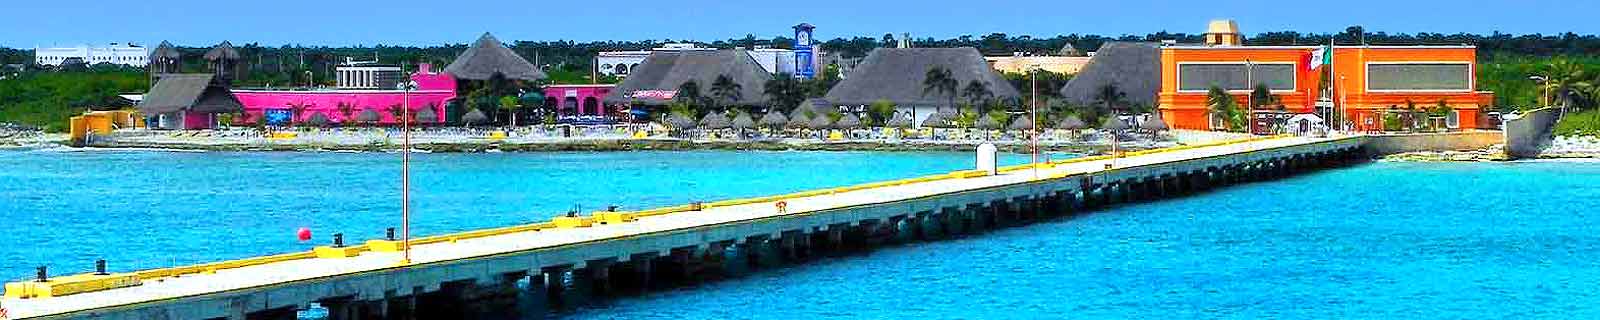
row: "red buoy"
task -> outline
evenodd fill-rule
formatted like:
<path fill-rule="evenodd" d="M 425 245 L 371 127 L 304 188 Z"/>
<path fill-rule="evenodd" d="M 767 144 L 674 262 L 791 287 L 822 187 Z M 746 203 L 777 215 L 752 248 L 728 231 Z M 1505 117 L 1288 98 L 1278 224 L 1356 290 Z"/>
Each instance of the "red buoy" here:
<path fill-rule="evenodd" d="M 303 242 L 311 240 L 312 234 L 308 227 L 300 227 L 296 232 L 298 240 Z"/>

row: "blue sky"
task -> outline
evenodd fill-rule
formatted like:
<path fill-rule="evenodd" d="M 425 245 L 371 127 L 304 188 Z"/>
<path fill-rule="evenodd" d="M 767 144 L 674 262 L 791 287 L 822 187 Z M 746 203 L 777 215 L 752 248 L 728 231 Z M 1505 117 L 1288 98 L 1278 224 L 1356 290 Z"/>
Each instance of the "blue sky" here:
<path fill-rule="evenodd" d="M 427 1 L 403 0 L 286 0 L 248 1 L 148 0 L 107 5 L 68 1 L 16 1 L 7 3 L 0 22 L 0 46 L 18 48 L 112 42 L 156 43 L 166 39 L 185 46 L 207 46 L 227 39 L 236 44 L 256 42 L 273 46 L 291 43 L 338 46 L 388 44 L 421 45 L 468 42 L 486 30 L 505 40 L 614 40 L 673 39 L 714 40 L 741 37 L 750 32 L 762 38 L 788 34 L 788 27 L 803 21 L 818 25 L 818 39 L 909 32 L 915 37 L 949 38 L 965 34 L 977 36 L 993 32 L 1044 37 L 1072 33 L 1112 35 L 1202 31 L 1207 20 L 1233 17 L 1247 33 L 1288 30 L 1316 33 L 1339 32 L 1349 25 L 1364 25 L 1368 31 L 1457 33 L 1600 33 L 1600 0 L 1543 1 L 1389 0 L 1289 1 L 1285 0 L 1199 1 L 1127 0 L 1064 1 L 1060 0 L 921 0 L 784 1 L 694 0 L 658 1 L 626 0 L 572 1 L 541 0 Z M 1343 10 L 1327 6 L 1332 3 L 1363 10 Z M 497 8 L 492 10 L 462 10 L 462 6 Z"/>

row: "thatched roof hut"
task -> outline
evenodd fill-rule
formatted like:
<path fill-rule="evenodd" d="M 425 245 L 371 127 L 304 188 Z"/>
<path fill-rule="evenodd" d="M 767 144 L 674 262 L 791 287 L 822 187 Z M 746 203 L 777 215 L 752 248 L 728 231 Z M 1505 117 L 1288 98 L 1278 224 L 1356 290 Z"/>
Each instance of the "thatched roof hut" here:
<path fill-rule="evenodd" d="M 930 115 L 924 119 L 922 125 L 923 127 L 940 128 L 946 128 L 951 127 L 950 122 L 953 120 L 952 113 L 948 113 L 941 111 Z"/>
<path fill-rule="evenodd" d="M 484 33 L 473 45 L 463 52 L 451 63 L 445 68 L 446 72 L 459 79 L 474 80 L 488 80 L 495 74 L 500 74 L 508 79 L 536 81 L 546 78 L 545 73 L 505 46 L 499 41 L 488 33 Z"/>
<path fill-rule="evenodd" d="M 1097 95 L 1105 85 L 1110 84 L 1125 94 L 1124 101 L 1130 104 L 1153 106 L 1160 87 L 1161 73 L 1160 48 L 1154 43 L 1125 42 L 1107 42 L 1100 47 L 1092 60 L 1084 66 L 1082 70 L 1060 90 L 1062 96 L 1067 102 L 1083 105 L 1091 105 L 1099 103 Z"/>
<path fill-rule="evenodd" d="M 1021 98 L 1020 93 L 992 68 L 976 49 L 969 47 L 956 48 L 876 48 L 856 67 L 851 72 L 848 78 L 835 85 L 826 95 L 827 100 L 842 105 L 867 105 L 879 100 L 887 100 L 901 106 L 918 105 L 942 106 L 949 104 L 949 97 L 935 92 L 925 93 L 924 81 L 927 71 L 935 67 L 947 68 L 958 83 L 957 101 L 964 100 L 958 96 L 960 89 L 975 80 L 986 85 L 994 98 L 1007 99 Z"/>
<path fill-rule="evenodd" d="M 791 121 L 781 112 L 777 111 L 770 111 L 760 119 L 760 125 L 775 128 L 780 128 L 786 125 Z"/>
<path fill-rule="evenodd" d="M 859 117 L 851 113 L 846 113 L 834 124 L 836 128 L 847 129 L 854 129 L 862 127 L 862 123 Z"/>
<path fill-rule="evenodd" d="M 472 109 L 472 110 L 462 116 L 462 121 L 469 125 L 476 124 L 480 124 L 487 123 L 489 120 L 487 116 L 480 110 L 476 109 Z"/>
<path fill-rule="evenodd" d="M 208 113 L 226 113 L 242 111 L 244 108 L 241 102 L 224 86 L 216 81 L 214 74 L 169 74 L 161 77 L 138 105 L 138 109 L 145 114 L 151 115 L 183 111 L 190 111 Z"/>
<path fill-rule="evenodd" d="M 834 127 L 834 123 L 827 114 L 819 114 L 816 116 L 807 123 L 807 127 L 811 129 L 830 129 Z"/>
<path fill-rule="evenodd" d="M 423 123 L 435 123 L 439 122 L 439 118 L 437 112 L 431 107 L 425 107 L 418 111 L 415 118 L 416 122 Z"/>
<path fill-rule="evenodd" d="M 182 53 L 173 45 L 167 41 L 163 41 L 158 47 L 153 50 L 149 58 L 149 62 L 154 62 L 166 60 L 178 60 L 182 58 Z"/>
<path fill-rule="evenodd" d="M 1161 117 L 1159 113 L 1154 113 L 1147 117 L 1138 125 L 1140 129 L 1155 132 L 1163 131 L 1169 128 Z"/>
<path fill-rule="evenodd" d="M 911 118 L 904 116 L 896 115 L 886 122 L 886 126 L 894 128 L 910 128 L 913 124 Z"/>
<path fill-rule="evenodd" d="M 306 124 L 317 127 L 323 127 L 327 126 L 331 124 L 331 120 L 324 114 L 320 112 L 316 112 L 309 117 L 306 121 Z"/>
<path fill-rule="evenodd" d="M 231 43 L 227 41 L 223 41 L 223 42 L 212 48 L 208 52 L 204 54 L 204 58 L 209 61 L 224 60 L 239 60 L 241 57 L 240 53 L 235 49 Z"/>
<path fill-rule="evenodd" d="M 1008 126 L 1008 130 L 1030 130 L 1034 128 L 1032 116 L 1024 115 L 1016 118 L 1012 120 Z"/>
<path fill-rule="evenodd" d="M 604 102 L 612 104 L 637 103 L 656 106 L 670 104 L 676 97 L 678 88 L 686 82 L 693 81 L 697 83 L 703 96 L 710 98 L 712 86 L 719 76 L 726 76 L 739 86 L 739 97 L 731 105 L 763 105 L 767 99 L 763 91 L 765 83 L 774 77 L 744 50 L 686 50 L 682 51 L 661 51 L 653 52 L 604 98 Z"/>
<path fill-rule="evenodd" d="M 1105 130 L 1114 132 L 1126 130 L 1130 127 L 1127 124 L 1116 116 L 1107 116 L 1105 122 L 1098 129 Z"/>
<path fill-rule="evenodd" d="M 1056 123 L 1055 128 L 1059 129 L 1076 130 L 1080 130 L 1086 128 L 1086 123 L 1074 115 L 1069 115 Z"/>
<path fill-rule="evenodd" d="M 732 127 L 736 129 L 747 129 L 754 128 L 756 125 L 755 121 L 752 117 L 749 112 L 740 112 L 732 121 Z"/>
<path fill-rule="evenodd" d="M 723 129 L 730 128 L 732 124 L 730 119 L 727 116 L 720 112 L 711 112 L 700 120 L 699 125 L 709 129 Z"/>
<path fill-rule="evenodd" d="M 992 130 L 1001 129 L 1003 125 L 1002 126 L 1001 122 L 993 117 L 986 115 L 980 115 L 978 120 L 974 126 L 979 129 Z"/>
<path fill-rule="evenodd" d="M 373 109 L 366 109 L 358 115 L 356 120 L 360 122 L 367 123 L 376 123 L 381 121 L 381 114 Z"/>
<path fill-rule="evenodd" d="M 685 129 L 694 127 L 697 123 L 696 121 L 686 116 L 674 113 L 668 115 L 665 120 L 666 124 L 676 129 Z"/>

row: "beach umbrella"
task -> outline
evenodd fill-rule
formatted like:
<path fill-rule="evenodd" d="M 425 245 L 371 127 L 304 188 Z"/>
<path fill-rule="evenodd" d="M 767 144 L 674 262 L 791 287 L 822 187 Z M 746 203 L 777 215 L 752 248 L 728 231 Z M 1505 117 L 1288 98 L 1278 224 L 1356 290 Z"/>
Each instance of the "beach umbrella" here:
<path fill-rule="evenodd" d="M 926 127 L 937 128 L 945 128 L 949 127 L 948 122 L 949 120 L 941 113 L 935 113 L 930 115 L 922 122 L 922 126 Z"/>
<path fill-rule="evenodd" d="M 912 120 L 907 116 L 897 116 L 892 117 L 888 122 L 887 120 L 886 126 L 894 128 L 910 128 L 912 125 Z"/>
<path fill-rule="evenodd" d="M 788 118 L 782 112 L 776 111 L 771 111 L 764 115 L 760 120 L 760 124 L 764 126 L 769 126 L 775 128 L 781 128 L 790 123 Z"/>
<path fill-rule="evenodd" d="M 434 109 L 430 107 L 425 107 L 420 110 L 416 115 L 416 122 L 425 124 L 430 123 L 434 123 L 438 122 L 438 116 Z"/>
<path fill-rule="evenodd" d="M 791 112 L 787 117 L 789 122 L 793 122 L 808 123 L 810 118 L 805 115 L 809 111 L 815 114 L 818 112 L 812 111 L 811 107 L 804 105 L 802 105 Z"/>
<path fill-rule="evenodd" d="M 858 128 L 862 126 L 860 119 L 855 114 L 847 113 L 842 116 L 838 122 L 834 124 L 837 127 L 843 129 L 854 129 Z"/>
<path fill-rule="evenodd" d="M 696 123 L 694 120 L 686 116 L 678 114 L 669 114 L 666 119 L 667 124 L 675 129 L 686 129 L 694 127 Z"/>
<path fill-rule="evenodd" d="M 975 125 L 979 129 L 990 130 L 1001 129 L 1002 125 L 1000 122 L 993 117 L 985 115 L 982 115 Z"/>
<path fill-rule="evenodd" d="M 1030 130 L 1034 128 L 1033 124 L 1032 117 L 1026 115 L 1015 118 L 1008 127 L 1009 130 Z"/>
<path fill-rule="evenodd" d="M 756 125 L 755 120 L 751 116 L 749 112 L 741 112 L 733 119 L 732 123 L 732 127 L 738 129 L 747 129 L 754 128 Z"/>
<path fill-rule="evenodd" d="M 1140 128 L 1146 130 L 1153 132 L 1157 132 L 1167 130 L 1168 128 L 1164 121 L 1161 118 L 1158 113 L 1151 115 L 1138 124 Z"/>
<path fill-rule="evenodd" d="M 317 127 L 323 127 L 329 125 L 331 122 L 328 117 L 324 114 L 320 112 L 316 112 L 307 119 L 306 124 Z"/>
<path fill-rule="evenodd" d="M 381 119 L 381 115 L 376 111 L 372 109 L 366 109 L 360 113 L 357 117 L 357 121 L 365 123 L 378 123 Z"/>
<path fill-rule="evenodd" d="M 698 124 L 708 129 L 725 129 L 731 127 L 731 121 L 725 114 L 718 112 L 712 112 L 701 119 L 702 120 Z"/>
<path fill-rule="evenodd" d="M 1079 130 L 1085 128 L 1085 123 L 1076 116 L 1074 115 L 1069 115 L 1057 123 L 1055 127 L 1058 129 Z"/>
<path fill-rule="evenodd" d="M 469 125 L 486 123 L 489 119 L 481 110 L 473 109 L 466 114 L 462 116 L 462 121 Z"/>
<path fill-rule="evenodd" d="M 1115 115 L 1111 115 L 1113 116 L 1108 116 L 1104 123 L 1101 125 L 1100 129 L 1114 132 L 1119 131 L 1125 130 L 1129 128 L 1129 126 Z"/>
<path fill-rule="evenodd" d="M 818 115 L 806 124 L 808 128 L 815 129 L 829 129 L 833 127 L 833 122 L 828 115 Z"/>

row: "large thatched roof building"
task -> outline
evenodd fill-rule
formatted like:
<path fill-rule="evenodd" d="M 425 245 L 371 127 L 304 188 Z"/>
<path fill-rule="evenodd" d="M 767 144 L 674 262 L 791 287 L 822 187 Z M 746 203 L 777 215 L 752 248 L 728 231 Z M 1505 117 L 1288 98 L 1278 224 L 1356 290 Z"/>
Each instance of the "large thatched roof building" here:
<path fill-rule="evenodd" d="M 1132 42 L 1107 42 L 1100 47 L 1095 56 L 1061 91 L 1062 98 L 1071 103 L 1083 105 L 1099 104 L 1097 96 L 1103 87 L 1108 84 L 1115 85 L 1118 90 L 1126 95 L 1122 100 L 1126 103 L 1153 107 L 1160 87 L 1160 50 L 1157 44 Z"/>
<path fill-rule="evenodd" d="M 1022 97 L 1003 77 L 992 69 L 977 49 L 969 47 L 956 48 L 876 48 L 850 73 L 849 77 L 833 87 L 826 96 L 827 100 L 840 105 L 866 105 L 878 100 L 888 100 L 902 106 L 941 106 L 949 104 L 949 96 L 935 92 L 925 93 L 924 81 L 928 70 L 938 66 L 949 70 L 953 79 L 958 81 L 956 102 L 963 101 L 959 91 L 975 80 L 985 85 L 995 99 L 1014 99 Z"/>
<path fill-rule="evenodd" d="M 158 118 L 156 128 L 169 129 L 195 129 L 208 128 L 216 122 L 215 114 L 238 112 L 243 110 L 243 104 L 212 74 L 167 74 L 161 76 L 155 85 L 138 105 L 138 109 L 144 114 Z"/>
<path fill-rule="evenodd" d="M 546 78 L 546 74 L 537 67 L 508 48 L 489 33 L 485 33 L 469 48 L 463 52 L 450 64 L 445 68 L 446 72 L 459 79 L 476 80 L 487 80 L 495 74 L 501 74 L 507 79 L 532 81 Z"/>
<path fill-rule="evenodd" d="M 774 77 L 764 69 L 748 54 L 742 50 L 686 50 L 682 51 L 658 51 L 651 54 L 620 84 L 603 99 L 606 104 L 619 104 L 636 103 L 656 106 L 669 104 L 677 95 L 679 86 L 688 81 L 696 82 L 702 96 L 711 97 L 713 84 L 719 76 L 725 75 L 739 85 L 739 99 L 732 103 L 738 105 L 763 105 L 767 99 L 763 92 L 763 85 Z"/>

